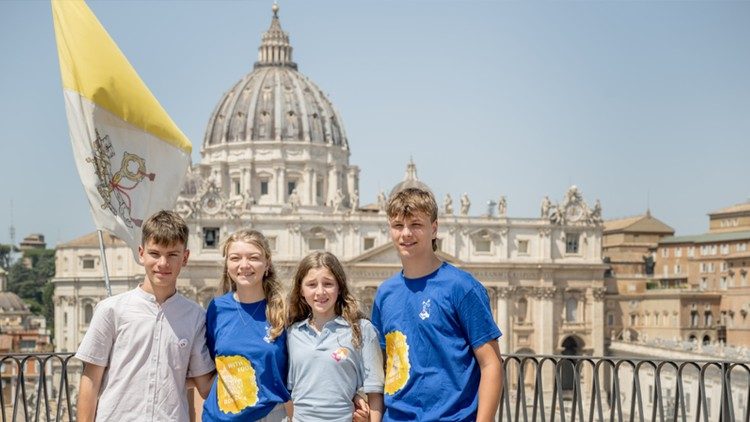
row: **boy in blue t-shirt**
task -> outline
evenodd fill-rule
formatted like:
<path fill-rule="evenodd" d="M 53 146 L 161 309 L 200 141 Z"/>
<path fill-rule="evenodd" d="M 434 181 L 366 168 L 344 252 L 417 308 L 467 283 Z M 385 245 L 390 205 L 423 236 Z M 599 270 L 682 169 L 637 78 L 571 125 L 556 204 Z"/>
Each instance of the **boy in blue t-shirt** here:
<path fill-rule="evenodd" d="M 380 334 L 380 343 L 386 354 L 385 409 L 383 420 L 402 421 L 493 421 L 502 389 L 502 361 L 497 342 L 501 334 L 493 319 L 486 290 L 472 275 L 440 260 L 436 254 L 437 206 L 432 192 L 409 187 L 393 195 L 389 201 L 387 211 L 391 237 L 402 262 L 403 270 L 384 282 L 378 289 L 372 312 L 372 321 Z"/>

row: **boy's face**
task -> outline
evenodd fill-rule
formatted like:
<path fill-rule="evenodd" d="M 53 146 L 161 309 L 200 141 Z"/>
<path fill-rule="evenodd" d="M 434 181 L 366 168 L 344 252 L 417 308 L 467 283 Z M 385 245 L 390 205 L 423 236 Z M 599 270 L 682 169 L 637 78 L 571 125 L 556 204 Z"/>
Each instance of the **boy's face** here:
<path fill-rule="evenodd" d="M 166 288 L 176 286 L 176 280 L 180 273 L 182 267 L 188 263 L 189 252 L 183 244 L 179 242 L 167 246 L 155 243 L 149 239 L 143 246 L 139 247 L 139 258 L 145 269 L 146 277 L 154 288 Z"/>
<path fill-rule="evenodd" d="M 391 238 L 399 254 L 402 259 L 427 258 L 433 255 L 432 240 L 436 238 L 438 226 L 437 221 L 432 221 L 426 213 L 419 212 L 407 216 L 401 215 L 389 219 L 390 232 Z"/>

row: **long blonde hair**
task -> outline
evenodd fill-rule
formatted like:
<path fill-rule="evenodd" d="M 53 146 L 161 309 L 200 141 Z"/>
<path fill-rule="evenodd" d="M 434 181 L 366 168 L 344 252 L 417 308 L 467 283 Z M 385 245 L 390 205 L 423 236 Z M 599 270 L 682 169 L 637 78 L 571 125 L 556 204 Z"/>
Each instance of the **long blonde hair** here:
<path fill-rule="evenodd" d="M 334 308 L 335 314 L 341 316 L 350 324 L 352 331 L 352 343 L 355 348 L 360 348 L 362 343 L 362 337 L 359 320 L 366 318 L 360 310 L 356 300 L 349 290 L 345 271 L 337 257 L 329 252 L 316 251 L 311 253 L 301 260 L 296 269 L 289 298 L 288 325 L 309 318 L 312 314 L 312 310 L 303 296 L 301 290 L 303 280 L 311 269 L 322 268 L 328 269 L 334 277 L 338 285 L 339 291 Z"/>
<path fill-rule="evenodd" d="M 285 316 L 286 310 L 283 295 L 283 288 L 277 278 L 275 270 L 272 263 L 270 248 L 267 240 L 263 234 L 258 231 L 249 229 L 240 229 L 229 236 L 222 247 L 222 255 L 224 262 L 220 286 L 222 294 L 236 291 L 237 287 L 235 281 L 230 277 L 227 264 L 228 255 L 227 253 L 231 245 L 236 242 L 245 242 L 254 245 L 262 251 L 267 264 L 267 268 L 262 280 L 262 285 L 265 297 L 267 301 L 266 314 L 266 318 L 270 325 L 269 336 L 272 341 L 276 339 L 283 331 L 285 327 Z"/>

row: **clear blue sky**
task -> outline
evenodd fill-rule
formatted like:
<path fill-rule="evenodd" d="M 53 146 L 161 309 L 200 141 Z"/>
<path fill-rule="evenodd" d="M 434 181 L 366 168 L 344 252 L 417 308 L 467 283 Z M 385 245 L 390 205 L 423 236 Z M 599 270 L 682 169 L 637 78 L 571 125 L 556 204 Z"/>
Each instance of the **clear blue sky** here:
<path fill-rule="evenodd" d="M 410 156 L 414 158 L 421 178 L 441 197 L 449 191 L 455 199 L 464 191 L 473 199 L 472 214 L 484 213 L 486 201 L 507 195 L 510 217 L 536 217 L 544 194 L 559 202 L 569 184 L 577 184 L 590 204 L 599 197 L 605 219 L 641 214 L 649 203 L 653 214 L 685 235 L 707 230 L 706 213 L 750 198 L 750 1 L 319 1 L 280 1 L 281 24 L 290 34 L 298 69 L 319 85 L 342 114 L 352 150 L 351 163 L 361 166 L 361 203 L 374 202 L 378 189 L 389 189 L 402 178 Z M 30 233 L 45 233 L 50 247 L 94 230 L 72 156 L 62 94 L 50 7 L 47 1 L 0 1 L 0 242 L 8 243 L 12 200 L 17 242 Z M 168 112 L 193 142 L 197 162 L 207 120 L 221 95 L 253 67 L 261 35 L 270 23 L 272 1 L 192 1 L 93 1 L 88 4 Z"/>

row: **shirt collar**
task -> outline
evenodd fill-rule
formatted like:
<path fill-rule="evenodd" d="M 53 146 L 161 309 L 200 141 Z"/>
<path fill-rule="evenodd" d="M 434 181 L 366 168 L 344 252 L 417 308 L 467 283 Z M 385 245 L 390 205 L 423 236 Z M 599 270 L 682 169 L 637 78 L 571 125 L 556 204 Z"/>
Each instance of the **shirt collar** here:
<path fill-rule="evenodd" d="M 337 316 L 337 317 L 333 319 L 326 323 L 326 325 L 330 324 L 332 322 L 338 325 L 343 326 L 350 326 L 349 322 L 343 317 L 341 316 Z M 310 328 L 312 328 L 311 324 L 310 323 L 310 318 L 303 319 L 300 323 L 299 327 L 301 328 L 306 326 Z"/>

